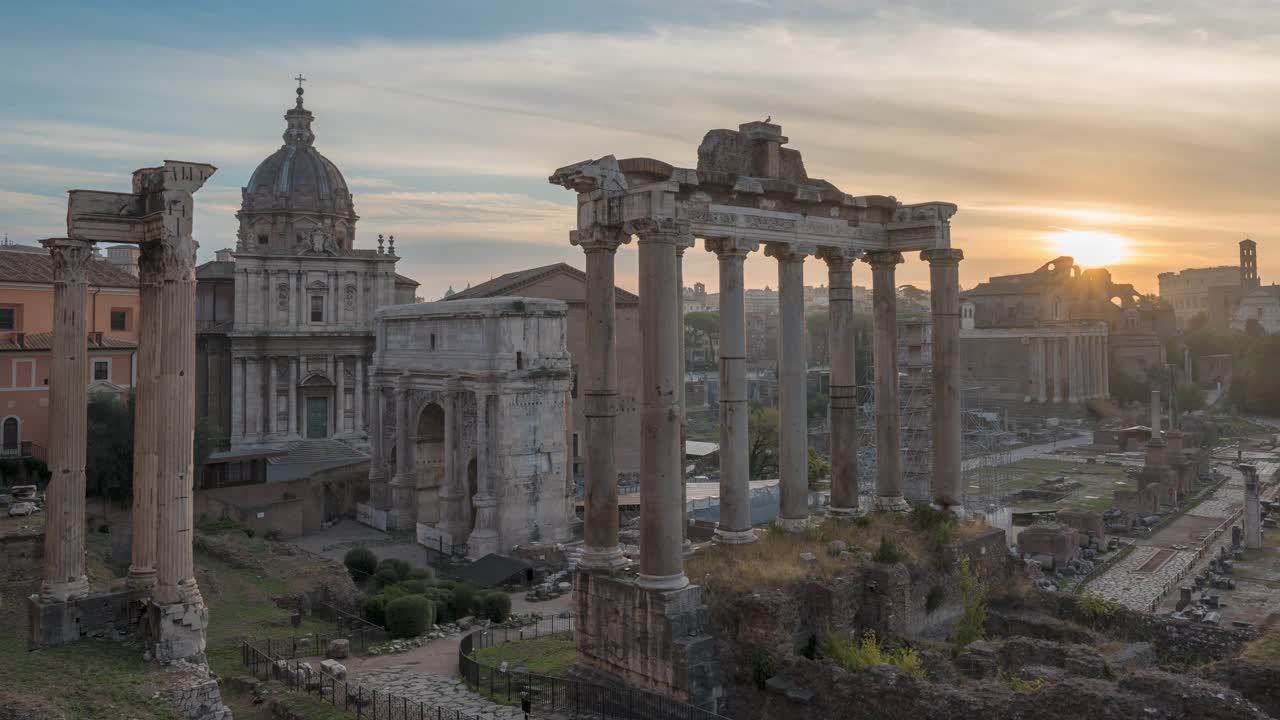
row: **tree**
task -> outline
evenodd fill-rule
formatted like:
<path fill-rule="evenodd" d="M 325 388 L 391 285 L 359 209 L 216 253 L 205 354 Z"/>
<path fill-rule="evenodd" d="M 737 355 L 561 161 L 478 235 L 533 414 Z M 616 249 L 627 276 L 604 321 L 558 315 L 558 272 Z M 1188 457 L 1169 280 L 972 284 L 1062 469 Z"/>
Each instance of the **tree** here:
<path fill-rule="evenodd" d="M 828 395 L 819 392 L 809 396 L 807 404 L 807 416 L 811 419 L 819 419 L 824 418 L 827 413 L 830 400 Z"/>
<path fill-rule="evenodd" d="M 133 478 L 133 431 L 134 401 L 131 394 L 125 400 L 113 393 L 96 392 L 89 397 L 87 409 L 86 469 L 86 487 L 88 495 L 107 498 L 119 503 L 131 497 Z"/>
<path fill-rule="evenodd" d="M 693 312 L 685 314 L 684 321 L 686 340 L 686 353 L 699 346 L 706 347 L 707 355 L 712 359 L 704 365 L 714 366 L 715 358 L 718 353 L 718 343 L 720 328 L 720 320 L 719 313 L 705 312 Z"/>
<path fill-rule="evenodd" d="M 1259 321 L 1255 318 L 1249 318 L 1246 320 L 1245 331 L 1245 335 L 1252 338 L 1260 337 L 1266 334 L 1266 331 Z"/>
<path fill-rule="evenodd" d="M 1188 324 L 1188 329 L 1192 331 L 1203 329 L 1207 327 L 1209 322 L 1209 319 L 1206 313 L 1201 312 L 1192 317 Z"/>
<path fill-rule="evenodd" d="M 1140 295 L 1136 303 L 1136 309 L 1141 313 L 1170 311 L 1173 309 L 1171 304 L 1165 299 L 1155 294 L 1144 294 Z"/>
<path fill-rule="evenodd" d="M 1192 412 L 1203 409 L 1204 405 L 1204 393 L 1201 388 L 1193 384 L 1183 384 L 1177 387 L 1177 406 L 1180 411 L 1188 412 Z"/>
<path fill-rule="evenodd" d="M 1241 360 L 1236 365 L 1237 371 L 1233 373 L 1231 394 L 1233 401 L 1241 403 L 1248 412 L 1271 416 L 1280 415 L 1280 373 L 1275 372 L 1276 358 L 1280 358 L 1280 335 L 1266 335 L 1252 341 Z"/>
<path fill-rule="evenodd" d="M 751 409 L 748 420 L 749 474 L 752 479 L 761 479 L 769 468 L 776 467 L 775 459 L 778 446 L 779 430 L 779 416 L 777 408 L 758 405 L 754 405 Z"/>
<path fill-rule="evenodd" d="M 812 488 L 818 480 L 826 478 L 830 475 L 830 463 L 820 455 L 817 451 L 811 447 L 807 449 L 807 470 L 808 482 Z"/>

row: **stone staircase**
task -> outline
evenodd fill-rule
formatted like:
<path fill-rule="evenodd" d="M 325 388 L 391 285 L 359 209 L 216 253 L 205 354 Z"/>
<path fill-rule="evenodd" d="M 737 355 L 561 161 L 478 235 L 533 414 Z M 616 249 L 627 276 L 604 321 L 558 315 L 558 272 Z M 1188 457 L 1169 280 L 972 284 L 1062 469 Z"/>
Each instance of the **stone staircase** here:
<path fill-rule="evenodd" d="M 367 458 L 366 454 L 338 440 L 325 439 L 319 440 L 318 439 L 294 441 L 287 444 L 288 454 L 283 456 L 271 458 L 267 462 L 274 464 L 287 464 L 325 462 L 344 460 L 361 460 Z"/>

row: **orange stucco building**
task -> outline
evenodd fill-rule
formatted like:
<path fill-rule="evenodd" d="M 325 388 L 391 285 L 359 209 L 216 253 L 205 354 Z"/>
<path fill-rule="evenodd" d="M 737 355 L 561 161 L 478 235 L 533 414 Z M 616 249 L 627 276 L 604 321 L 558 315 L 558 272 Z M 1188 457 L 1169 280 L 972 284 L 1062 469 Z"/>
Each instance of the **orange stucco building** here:
<path fill-rule="evenodd" d="M 0 456 L 32 455 L 43 459 L 43 450 L 47 447 L 48 393 L 54 298 L 52 259 L 45 248 L 19 245 L 0 245 Z M 88 328 L 89 372 L 85 380 L 91 392 L 127 393 L 134 385 L 139 314 L 139 295 L 134 263 L 136 248 L 109 248 L 108 257 L 90 264 L 86 315 Z"/>

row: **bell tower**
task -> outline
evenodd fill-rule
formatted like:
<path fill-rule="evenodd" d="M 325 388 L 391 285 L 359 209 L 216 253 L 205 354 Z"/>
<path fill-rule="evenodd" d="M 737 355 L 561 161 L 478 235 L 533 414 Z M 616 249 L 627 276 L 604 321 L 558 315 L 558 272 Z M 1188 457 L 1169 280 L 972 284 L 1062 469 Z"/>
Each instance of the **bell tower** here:
<path fill-rule="evenodd" d="M 1241 276 L 1241 284 L 1246 293 L 1258 288 L 1260 284 L 1257 267 L 1256 243 L 1250 239 L 1246 238 L 1239 243 L 1239 260 Z"/>

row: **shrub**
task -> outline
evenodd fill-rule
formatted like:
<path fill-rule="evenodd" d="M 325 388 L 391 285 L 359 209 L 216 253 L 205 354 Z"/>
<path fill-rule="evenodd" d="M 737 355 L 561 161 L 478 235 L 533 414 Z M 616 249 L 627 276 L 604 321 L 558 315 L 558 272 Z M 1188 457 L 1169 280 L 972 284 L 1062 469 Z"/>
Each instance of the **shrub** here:
<path fill-rule="evenodd" d="M 365 620 L 381 627 L 385 627 L 386 623 L 385 614 L 385 607 L 388 601 L 387 595 L 374 595 L 366 598 L 363 604 L 363 613 Z"/>
<path fill-rule="evenodd" d="M 386 604 L 385 611 L 387 629 L 392 637 L 399 638 L 415 637 L 419 635 L 434 623 L 434 608 L 431 602 L 421 595 L 407 595 L 392 600 Z"/>
<path fill-rule="evenodd" d="M 887 537 L 882 536 L 880 544 L 874 554 L 872 559 L 877 563 L 890 564 L 901 562 L 906 559 L 906 553 L 899 547 L 897 543 Z"/>
<path fill-rule="evenodd" d="M 431 588 L 427 581 L 420 579 L 409 579 L 400 583 L 400 587 L 408 594 L 414 594 L 425 595 Z"/>
<path fill-rule="evenodd" d="M 1077 597 L 1076 602 L 1077 608 L 1085 620 L 1092 621 L 1111 617 L 1115 613 L 1116 607 L 1095 593 L 1085 593 Z"/>
<path fill-rule="evenodd" d="M 478 599 L 479 615 L 495 623 L 505 622 L 509 618 L 511 607 L 511 598 L 507 593 L 499 591 L 493 591 L 480 595 Z"/>
<path fill-rule="evenodd" d="M 377 569 L 373 576 L 373 582 L 375 589 L 379 590 L 396 585 L 400 582 L 400 578 L 394 568 L 383 566 Z"/>
<path fill-rule="evenodd" d="M 464 583 L 456 586 L 452 592 L 452 612 L 456 618 L 464 617 L 473 613 L 473 609 L 475 605 L 475 597 L 479 591 L 477 587 Z"/>
<path fill-rule="evenodd" d="M 774 676 L 777 672 L 777 661 L 770 653 L 758 646 L 752 648 L 751 661 L 753 681 L 759 689 L 764 690 L 768 679 Z"/>
<path fill-rule="evenodd" d="M 375 574 L 385 569 L 390 569 L 394 574 L 397 582 L 408 578 L 411 571 L 410 565 L 405 561 L 393 558 L 387 558 L 379 562 L 375 571 Z"/>
<path fill-rule="evenodd" d="M 824 635 L 821 647 L 821 653 L 849 672 L 860 672 L 885 662 L 873 631 L 868 630 L 859 641 L 847 636 L 828 630 Z"/>
<path fill-rule="evenodd" d="M 374 573 L 378 564 L 376 555 L 369 549 L 362 547 L 354 547 L 344 555 L 344 564 L 355 581 L 360 582 Z"/>
<path fill-rule="evenodd" d="M 908 646 L 904 646 L 889 652 L 886 656 L 887 663 L 895 667 L 902 673 L 921 680 L 925 679 L 926 673 L 923 666 L 923 662 L 916 650 Z"/>
<path fill-rule="evenodd" d="M 412 570 L 407 574 L 406 579 L 413 580 L 424 580 L 429 582 L 434 580 L 434 574 L 430 569 L 424 568 L 417 568 Z"/>
<path fill-rule="evenodd" d="M 1044 679 L 1025 679 L 1012 675 L 1002 674 L 1001 678 L 1001 682 L 1015 692 L 1020 693 L 1034 692 L 1040 690 L 1044 683 Z"/>
<path fill-rule="evenodd" d="M 969 558 L 966 556 L 961 559 L 959 574 L 959 585 L 962 609 L 962 614 L 957 624 L 954 642 L 958 648 L 962 648 L 973 642 L 984 638 L 987 615 L 987 606 L 986 599 L 987 589 L 970 566 Z"/>
<path fill-rule="evenodd" d="M 431 587 L 424 595 L 431 600 L 436 609 L 438 623 L 442 623 L 451 622 L 457 619 L 453 613 L 452 602 L 452 592 L 448 590 L 438 587 Z"/>

